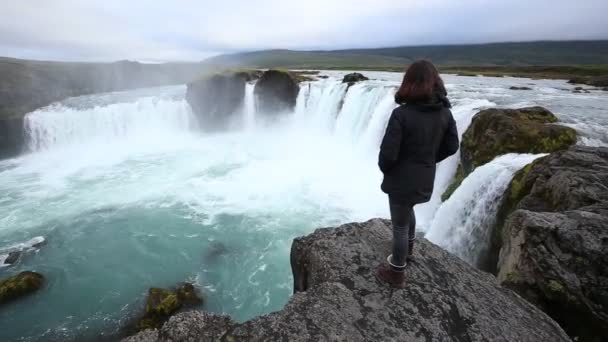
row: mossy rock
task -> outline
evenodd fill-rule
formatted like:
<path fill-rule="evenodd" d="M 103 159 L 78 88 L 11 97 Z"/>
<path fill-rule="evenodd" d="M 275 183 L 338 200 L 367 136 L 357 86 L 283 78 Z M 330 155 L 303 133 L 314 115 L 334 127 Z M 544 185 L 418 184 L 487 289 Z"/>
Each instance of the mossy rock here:
<path fill-rule="evenodd" d="M 443 201 L 447 200 L 458 187 L 464 179 L 478 167 L 487 163 L 499 156 L 509 153 L 550 153 L 566 149 L 577 142 L 577 132 L 571 128 L 554 124 L 559 121 L 554 114 L 542 107 L 530 107 L 520 109 L 502 109 L 494 108 L 481 111 L 475 115 L 469 127 L 463 135 L 460 152 L 461 158 L 459 168 L 454 179 L 442 196 Z"/>
<path fill-rule="evenodd" d="M 519 109 L 489 109 L 479 112 L 474 116 L 471 124 L 463 136 L 461 147 L 461 161 L 465 175 L 470 174 L 475 168 L 484 164 L 503 154 L 512 153 L 549 153 L 565 149 L 576 143 L 577 135 L 575 129 L 553 124 L 559 120 L 550 111 L 541 107 L 530 107 Z"/>
<path fill-rule="evenodd" d="M 44 283 L 44 277 L 38 273 L 29 271 L 25 271 L 0 281 L 0 305 L 4 304 L 30 294 L 40 289 Z"/>
<path fill-rule="evenodd" d="M 264 72 L 256 84 L 254 90 L 258 112 L 263 115 L 271 115 L 289 112 L 295 108 L 297 98 L 300 88 L 298 84 L 299 83 L 295 76 L 290 72 L 286 70 L 272 69 Z"/>
<path fill-rule="evenodd" d="M 202 304 L 203 301 L 193 285 L 188 283 L 181 284 L 174 290 L 159 288 L 151 288 L 149 289 L 143 316 L 136 322 L 135 331 L 142 331 L 148 329 L 159 329 L 168 319 L 182 308 Z"/>

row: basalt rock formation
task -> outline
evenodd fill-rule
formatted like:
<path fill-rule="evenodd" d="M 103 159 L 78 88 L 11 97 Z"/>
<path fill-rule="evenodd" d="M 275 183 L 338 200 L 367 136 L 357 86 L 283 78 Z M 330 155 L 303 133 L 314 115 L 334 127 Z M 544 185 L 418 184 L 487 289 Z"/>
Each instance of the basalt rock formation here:
<path fill-rule="evenodd" d="M 442 200 L 447 200 L 460 184 L 475 168 L 484 164 L 501 155 L 509 153 L 549 153 L 566 149 L 577 141 L 576 131 L 571 128 L 554 124 L 559 120 L 550 111 L 541 107 L 529 107 L 518 109 L 505 109 L 493 108 L 481 111 L 474 116 L 470 125 L 463 135 L 460 151 L 461 159 L 455 178 L 446 191 L 442 196 Z"/>
<path fill-rule="evenodd" d="M 517 173 L 504 195 L 498 217 L 498 224 L 494 233 L 493 250 L 498 261 L 498 277 L 502 284 L 514 290 L 549 314 L 572 336 L 581 341 L 604 341 L 608 334 L 608 148 L 596 148 L 576 146 L 566 151 L 558 152 L 537 160 Z"/>
<path fill-rule="evenodd" d="M 188 84 L 187 88 L 186 99 L 190 105 L 199 122 L 199 126 L 204 130 L 210 131 L 226 129 L 231 123 L 233 117 L 238 114 L 243 105 L 245 94 L 246 83 L 258 77 L 257 73 L 249 71 L 227 71 L 206 76 Z"/>
<path fill-rule="evenodd" d="M 510 290 L 501 287 L 494 276 L 478 270 L 426 240 L 420 239 L 415 250 L 415 262 L 408 266 L 407 287 L 401 290 L 393 289 L 375 279 L 374 268 L 384 261 L 390 249 L 391 230 L 389 221 L 376 219 L 363 223 L 353 223 L 334 228 L 319 229 L 310 235 L 294 240 L 291 252 L 291 262 L 294 278 L 294 294 L 282 310 L 241 323 L 234 322 L 229 317 L 199 312 L 182 313 L 173 317 L 159 330 L 147 330 L 124 341 L 143 341 L 382 341 L 569 341 L 568 336 L 551 318 Z"/>
<path fill-rule="evenodd" d="M 202 299 L 192 284 L 185 283 L 180 285 L 174 290 L 159 288 L 151 288 L 149 289 L 144 312 L 142 316 L 135 325 L 135 331 L 141 331 L 151 329 L 157 329 L 173 315 L 179 310 L 186 307 L 191 307 L 202 303 Z"/>
<path fill-rule="evenodd" d="M 258 112 L 263 115 L 274 115 L 292 111 L 295 107 L 298 94 L 300 89 L 298 80 L 294 75 L 287 71 L 279 70 L 268 70 L 262 74 L 255 86 L 254 92 L 256 100 L 256 104 Z"/>
<path fill-rule="evenodd" d="M 351 73 L 344 76 L 342 82 L 343 83 L 348 83 L 348 86 L 351 86 L 358 82 L 369 80 L 369 78 L 360 73 Z"/>

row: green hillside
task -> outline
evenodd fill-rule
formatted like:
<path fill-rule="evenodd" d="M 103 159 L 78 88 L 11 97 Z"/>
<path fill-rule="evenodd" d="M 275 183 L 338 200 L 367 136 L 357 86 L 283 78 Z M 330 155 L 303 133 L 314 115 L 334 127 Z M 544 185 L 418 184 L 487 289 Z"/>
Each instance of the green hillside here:
<path fill-rule="evenodd" d="M 368 68 L 380 68 L 401 67 L 415 59 L 426 58 L 439 65 L 450 66 L 518 66 L 533 65 L 537 66 L 560 65 L 595 65 L 608 64 L 608 40 L 600 41 L 566 41 L 480 44 L 476 45 L 449 45 L 398 47 L 371 49 L 358 49 L 327 51 L 310 51 L 270 50 L 215 56 L 203 62 L 208 64 L 233 67 L 241 66 L 265 68 L 272 67 L 301 68 L 343 68 L 354 69 L 363 67 Z"/>

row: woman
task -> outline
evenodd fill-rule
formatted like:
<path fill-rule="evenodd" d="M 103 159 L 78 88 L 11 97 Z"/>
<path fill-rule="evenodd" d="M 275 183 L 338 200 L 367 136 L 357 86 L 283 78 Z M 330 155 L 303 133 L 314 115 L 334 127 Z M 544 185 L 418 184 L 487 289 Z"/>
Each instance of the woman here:
<path fill-rule="evenodd" d="M 415 239 L 415 226 L 414 205 L 429 201 L 432 195 L 436 168 L 436 164 L 458 151 L 459 142 L 456 124 L 450 111 L 451 107 L 444 84 L 435 66 L 429 61 L 421 60 L 412 64 L 407 70 L 401 86 L 395 96 L 395 100 L 400 106 L 394 110 L 390 118 L 381 146 L 379 157 L 379 166 L 384 175 L 381 189 L 388 194 L 393 231 L 392 254 L 388 256 L 387 263 L 383 263 L 376 269 L 376 274 L 379 279 L 394 287 L 401 288 L 405 286 L 405 269 L 407 262 L 412 260 L 412 252 Z"/>

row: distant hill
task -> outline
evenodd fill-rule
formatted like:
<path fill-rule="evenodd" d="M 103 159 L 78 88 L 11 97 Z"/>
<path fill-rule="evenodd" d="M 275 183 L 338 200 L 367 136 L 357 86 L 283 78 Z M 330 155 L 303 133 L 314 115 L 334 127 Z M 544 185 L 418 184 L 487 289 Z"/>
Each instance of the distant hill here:
<path fill-rule="evenodd" d="M 260 51 L 220 55 L 204 60 L 202 64 L 208 64 L 223 67 L 238 67 L 271 68 L 275 67 L 311 69 L 322 68 L 342 68 L 355 69 L 358 67 L 373 66 L 381 68 L 402 66 L 409 62 L 405 58 L 393 56 L 386 56 L 361 53 L 346 53 L 335 51 L 305 51 L 283 50 L 266 50 Z"/>
<path fill-rule="evenodd" d="M 464 45 L 409 46 L 384 48 L 323 51 L 270 50 L 224 55 L 213 57 L 204 61 L 205 64 L 233 67 L 237 66 L 265 68 L 274 67 L 297 68 L 348 68 L 367 67 L 380 68 L 401 67 L 416 59 L 427 58 L 440 65 L 449 66 L 519 66 L 534 65 L 538 66 L 557 65 L 587 65 L 608 64 L 608 39 L 599 41 L 550 41 Z"/>

